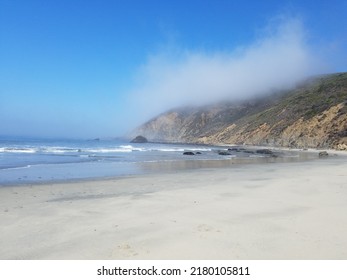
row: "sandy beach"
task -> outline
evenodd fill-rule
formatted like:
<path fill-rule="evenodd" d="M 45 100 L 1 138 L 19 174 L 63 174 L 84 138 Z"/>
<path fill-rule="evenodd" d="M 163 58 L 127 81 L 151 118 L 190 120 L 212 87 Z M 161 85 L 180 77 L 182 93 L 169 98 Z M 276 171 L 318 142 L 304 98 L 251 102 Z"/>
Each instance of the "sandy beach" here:
<path fill-rule="evenodd" d="M 7 186 L 0 187 L 0 259 L 257 259 L 347 259 L 347 157 L 339 156 L 303 162 L 235 165 L 227 168 L 208 168 L 158 174 L 151 174 L 112 179 L 35 185 Z"/>

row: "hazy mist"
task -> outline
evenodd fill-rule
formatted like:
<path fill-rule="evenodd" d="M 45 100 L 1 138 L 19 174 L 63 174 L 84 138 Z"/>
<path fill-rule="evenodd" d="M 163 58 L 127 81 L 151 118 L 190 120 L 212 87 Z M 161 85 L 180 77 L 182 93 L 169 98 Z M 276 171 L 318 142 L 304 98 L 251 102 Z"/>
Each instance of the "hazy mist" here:
<path fill-rule="evenodd" d="M 272 21 L 263 31 L 253 43 L 247 46 L 242 46 L 230 51 L 209 52 L 180 49 L 172 46 L 156 54 L 149 56 L 146 64 L 141 66 L 137 74 L 137 84 L 129 94 L 129 102 L 133 112 L 133 122 L 139 124 L 160 113 L 175 107 L 189 105 L 197 106 L 224 100 L 240 100 L 268 93 L 269 91 L 285 89 L 292 87 L 299 81 L 309 76 L 329 71 L 323 65 L 322 61 L 308 43 L 308 35 L 302 23 L 298 18 L 286 18 L 282 17 Z"/>

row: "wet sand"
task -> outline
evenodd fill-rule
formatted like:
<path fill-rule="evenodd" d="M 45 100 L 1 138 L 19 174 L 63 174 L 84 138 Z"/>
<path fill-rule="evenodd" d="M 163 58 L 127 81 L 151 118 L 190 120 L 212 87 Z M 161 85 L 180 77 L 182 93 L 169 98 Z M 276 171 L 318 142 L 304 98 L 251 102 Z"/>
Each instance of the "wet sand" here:
<path fill-rule="evenodd" d="M 312 161 L 288 163 L 239 164 L 225 168 L 206 168 L 157 174 L 140 175 L 123 178 L 49 184 L 0 187 L 0 259 L 347 259 L 347 162 L 345 157 L 339 156 Z"/>

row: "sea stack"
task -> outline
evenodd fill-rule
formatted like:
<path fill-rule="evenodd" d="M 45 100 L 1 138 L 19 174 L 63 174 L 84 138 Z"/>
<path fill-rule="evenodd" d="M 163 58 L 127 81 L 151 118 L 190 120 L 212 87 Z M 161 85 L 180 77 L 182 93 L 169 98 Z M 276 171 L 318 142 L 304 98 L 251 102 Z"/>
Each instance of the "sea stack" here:
<path fill-rule="evenodd" d="M 133 140 L 129 141 L 132 143 L 147 143 L 148 141 L 144 136 L 138 135 L 140 136 L 136 136 Z"/>

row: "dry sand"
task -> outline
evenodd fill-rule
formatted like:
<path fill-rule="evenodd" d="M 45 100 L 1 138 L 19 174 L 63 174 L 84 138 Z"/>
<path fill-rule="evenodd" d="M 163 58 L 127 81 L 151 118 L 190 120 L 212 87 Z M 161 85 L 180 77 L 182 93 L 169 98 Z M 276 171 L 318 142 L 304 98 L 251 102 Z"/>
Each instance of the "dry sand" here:
<path fill-rule="evenodd" d="M 347 259 L 347 158 L 339 157 L 299 163 L 261 164 L 238 165 L 233 167 L 216 169 L 203 169 L 173 173 L 144 175 L 127 178 L 44 185 L 0 187 L 0 259 L 7 259 Z"/>

